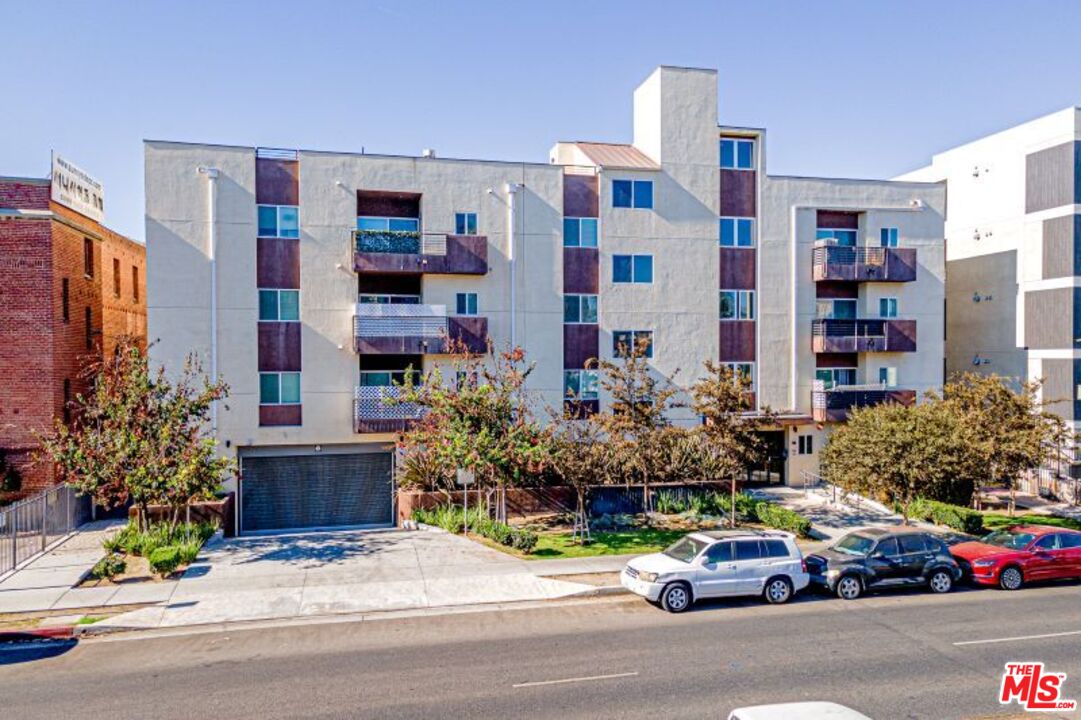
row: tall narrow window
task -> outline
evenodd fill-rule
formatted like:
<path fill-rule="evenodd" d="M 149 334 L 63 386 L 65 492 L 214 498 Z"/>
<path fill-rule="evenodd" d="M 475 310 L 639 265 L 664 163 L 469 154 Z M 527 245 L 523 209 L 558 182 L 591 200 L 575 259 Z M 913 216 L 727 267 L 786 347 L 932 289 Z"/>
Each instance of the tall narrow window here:
<path fill-rule="evenodd" d="M 121 294 L 120 262 L 118 258 L 113 258 L 113 291 L 115 297 L 119 298 Z"/>
<path fill-rule="evenodd" d="M 84 310 L 85 328 L 85 340 L 86 350 L 89 351 L 93 350 L 93 339 L 92 316 L 92 309 L 88 306 Z"/>
<path fill-rule="evenodd" d="M 93 243 L 92 239 L 88 237 L 84 237 L 84 274 L 88 277 L 94 277 L 94 272 Z"/>
<path fill-rule="evenodd" d="M 139 300 L 139 270 L 137 266 L 133 265 L 131 268 L 132 280 L 132 287 L 133 301 L 137 303 Z"/>
<path fill-rule="evenodd" d="M 61 286 L 61 309 L 62 319 L 64 323 L 68 323 L 70 320 L 70 284 L 68 278 L 63 278 Z"/>
<path fill-rule="evenodd" d="M 71 384 L 70 379 L 66 378 L 63 381 L 63 394 L 62 417 L 64 423 L 69 424 L 71 420 L 71 410 L 70 406 L 71 400 Z"/>

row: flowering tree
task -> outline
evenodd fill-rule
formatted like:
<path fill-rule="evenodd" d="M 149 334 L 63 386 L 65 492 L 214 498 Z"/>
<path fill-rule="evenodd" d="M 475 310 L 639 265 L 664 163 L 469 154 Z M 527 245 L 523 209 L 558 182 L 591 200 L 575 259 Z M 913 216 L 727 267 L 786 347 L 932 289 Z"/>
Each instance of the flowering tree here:
<path fill-rule="evenodd" d="M 216 440 L 203 434 L 212 403 L 226 397 L 228 389 L 224 382 L 207 380 L 195 358 L 189 357 L 175 383 L 160 369 L 152 374 L 145 354 L 133 342 L 123 341 L 113 356 L 91 369 L 93 391 L 86 397 L 75 397 L 75 421 L 69 426 L 57 420 L 52 433 L 41 437 L 44 455 L 56 464 L 61 478 L 107 508 L 131 501 L 139 508 L 140 526 L 145 526 L 148 505 L 163 504 L 171 507 L 171 524 L 176 525 L 181 509 L 194 500 L 212 498 L 226 476 L 234 470 L 232 460 L 215 455 Z"/>

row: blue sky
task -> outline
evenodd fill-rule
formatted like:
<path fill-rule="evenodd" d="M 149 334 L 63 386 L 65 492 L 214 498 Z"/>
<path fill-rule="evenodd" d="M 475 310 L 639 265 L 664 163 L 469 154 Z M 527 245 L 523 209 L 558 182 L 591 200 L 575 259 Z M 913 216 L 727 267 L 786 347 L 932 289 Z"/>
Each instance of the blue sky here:
<path fill-rule="evenodd" d="M 589 0 L 528 2 L 332 2 L 197 2 L 20 2 L 0 0 L 5 29 L 0 54 L 4 80 L 0 116 L 0 175 L 45 176 L 52 147 L 105 182 L 107 224 L 140 240 L 143 236 L 142 147 L 143 138 L 410 154 L 431 146 L 444 156 L 543 161 L 555 139 L 631 140 L 631 91 L 658 63 L 718 68 L 721 122 L 767 127 L 769 173 L 884 178 L 924 164 L 934 152 L 1081 101 L 1081 57 L 1076 50 L 1081 4 L 1071 0 L 915 0 L 702 2 Z"/>

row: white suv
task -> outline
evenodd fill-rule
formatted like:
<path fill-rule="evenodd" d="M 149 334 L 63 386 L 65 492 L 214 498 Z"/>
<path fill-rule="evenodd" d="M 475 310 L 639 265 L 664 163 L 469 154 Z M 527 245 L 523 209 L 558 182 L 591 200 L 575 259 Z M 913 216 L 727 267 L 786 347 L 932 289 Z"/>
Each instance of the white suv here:
<path fill-rule="evenodd" d="M 809 575 L 793 534 L 777 531 L 731 531 L 691 532 L 662 552 L 635 558 L 628 563 L 621 574 L 621 583 L 625 588 L 654 602 L 659 602 L 665 610 L 676 613 L 684 611 L 700 598 L 749 595 L 763 595 L 769 603 L 784 603 L 809 584 Z"/>

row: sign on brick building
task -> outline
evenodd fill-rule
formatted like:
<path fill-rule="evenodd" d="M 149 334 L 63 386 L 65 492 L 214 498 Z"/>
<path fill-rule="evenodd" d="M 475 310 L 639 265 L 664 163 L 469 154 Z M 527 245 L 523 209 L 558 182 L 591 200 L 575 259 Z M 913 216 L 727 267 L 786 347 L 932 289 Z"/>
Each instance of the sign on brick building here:
<path fill-rule="evenodd" d="M 104 221 L 104 188 L 100 182 L 78 167 L 53 152 L 52 157 L 51 196 L 52 200 L 100 223 Z"/>

